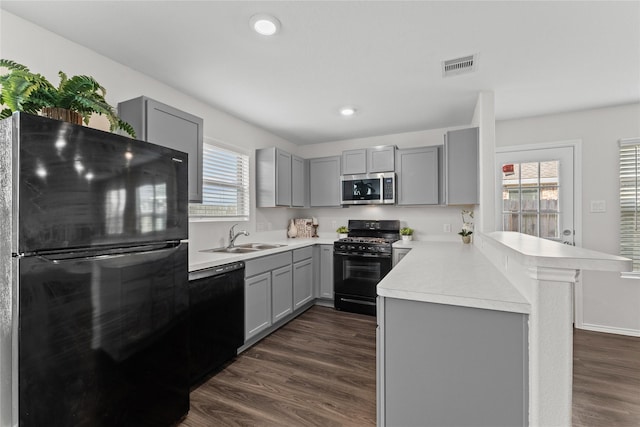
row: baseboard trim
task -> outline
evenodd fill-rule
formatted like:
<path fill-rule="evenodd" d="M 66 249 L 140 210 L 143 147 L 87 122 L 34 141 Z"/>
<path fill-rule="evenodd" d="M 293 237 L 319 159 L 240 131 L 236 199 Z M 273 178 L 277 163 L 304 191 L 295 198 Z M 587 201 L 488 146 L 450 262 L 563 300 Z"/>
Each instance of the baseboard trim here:
<path fill-rule="evenodd" d="M 588 330 L 590 331 L 608 333 L 622 335 L 637 337 L 640 337 L 640 330 L 624 328 L 620 328 L 614 327 L 597 325 L 585 323 L 582 323 L 581 327 L 575 326 L 579 329 Z"/>

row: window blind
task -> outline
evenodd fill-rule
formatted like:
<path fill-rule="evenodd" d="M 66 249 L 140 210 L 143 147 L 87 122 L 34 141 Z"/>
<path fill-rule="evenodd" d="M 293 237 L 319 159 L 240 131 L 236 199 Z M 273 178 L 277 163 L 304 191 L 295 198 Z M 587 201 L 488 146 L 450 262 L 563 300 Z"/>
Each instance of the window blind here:
<path fill-rule="evenodd" d="M 248 220 L 250 212 L 249 177 L 249 156 L 222 148 L 206 142 L 203 145 L 203 204 L 190 204 L 190 215 L 198 217 L 231 217 Z"/>
<path fill-rule="evenodd" d="M 620 157 L 620 255 L 629 258 L 633 260 L 633 271 L 640 274 L 640 138 L 629 138 L 619 140 Z"/>

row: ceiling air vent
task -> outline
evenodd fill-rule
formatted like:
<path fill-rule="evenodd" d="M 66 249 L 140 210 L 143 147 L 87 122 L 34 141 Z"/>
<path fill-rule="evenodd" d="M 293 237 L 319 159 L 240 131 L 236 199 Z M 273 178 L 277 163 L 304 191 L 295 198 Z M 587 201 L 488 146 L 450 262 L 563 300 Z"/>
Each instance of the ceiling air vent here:
<path fill-rule="evenodd" d="M 442 67 L 443 77 L 448 77 L 468 73 L 475 71 L 477 64 L 477 54 L 472 55 L 444 61 L 442 63 Z"/>

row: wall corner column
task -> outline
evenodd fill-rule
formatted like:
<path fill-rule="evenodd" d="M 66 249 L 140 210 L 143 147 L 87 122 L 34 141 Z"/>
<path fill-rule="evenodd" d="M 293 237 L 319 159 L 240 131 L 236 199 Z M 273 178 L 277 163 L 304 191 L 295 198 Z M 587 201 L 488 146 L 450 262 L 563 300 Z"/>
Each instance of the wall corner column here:
<path fill-rule="evenodd" d="M 529 426 L 570 426 L 572 414 L 573 333 L 573 289 L 580 270 L 542 267 L 529 267 L 526 273 L 531 283 L 532 310 L 529 317 Z"/>
<path fill-rule="evenodd" d="M 479 93 L 473 117 L 472 124 L 479 127 L 479 196 L 480 204 L 478 209 L 479 214 L 476 220 L 476 230 L 485 233 L 495 231 L 495 175 L 494 171 L 495 163 L 495 96 L 493 92 L 489 91 L 484 91 Z"/>

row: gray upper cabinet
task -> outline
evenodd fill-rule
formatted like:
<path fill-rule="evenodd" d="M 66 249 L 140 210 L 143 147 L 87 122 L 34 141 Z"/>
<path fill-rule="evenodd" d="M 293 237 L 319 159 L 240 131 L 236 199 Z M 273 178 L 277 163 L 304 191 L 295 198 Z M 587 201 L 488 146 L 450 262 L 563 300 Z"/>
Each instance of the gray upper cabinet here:
<path fill-rule="evenodd" d="M 439 160 L 439 147 L 437 146 L 396 150 L 396 157 L 397 183 L 397 205 L 435 205 L 439 203 L 439 170 L 438 166 Z"/>
<path fill-rule="evenodd" d="M 291 178 L 292 182 L 291 197 L 291 205 L 294 207 L 303 207 L 308 206 L 308 161 L 297 156 L 293 155 L 292 158 L 292 165 Z"/>
<path fill-rule="evenodd" d="M 351 150 L 343 151 L 342 156 L 342 174 L 346 175 L 359 174 L 363 174 L 367 172 L 367 154 L 366 149 L 357 149 Z"/>
<path fill-rule="evenodd" d="M 287 152 L 275 147 L 256 150 L 256 189 L 257 207 L 270 207 L 283 206 L 287 207 L 291 206 L 292 173 L 292 156 Z"/>
<path fill-rule="evenodd" d="M 341 156 L 330 156 L 332 157 L 315 158 L 309 160 L 309 174 L 310 178 L 309 182 L 310 192 L 310 206 L 315 207 L 329 207 L 341 205 L 340 185 L 341 163 Z"/>
<path fill-rule="evenodd" d="M 390 172 L 395 171 L 395 146 L 380 146 L 367 149 L 367 173 Z"/>
<path fill-rule="evenodd" d="M 306 207 L 307 193 L 307 176 L 308 162 L 281 149 L 274 147 L 256 150 L 256 191 L 257 207 Z"/>
<path fill-rule="evenodd" d="M 189 202 L 202 203 L 202 157 L 203 135 L 203 119 L 146 97 L 142 96 L 118 104 L 118 114 L 121 119 L 131 124 L 139 139 L 188 153 Z"/>
<path fill-rule="evenodd" d="M 479 204 L 478 178 L 479 168 L 479 128 L 474 128 L 462 129 L 447 132 L 445 136 L 445 203 L 449 205 L 468 204 Z"/>
<path fill-rule="evenodd" d="M 349 150 L 343 151 L 342 156 L 342 174 L 346 175 L 372 173 L 385 172 L 393 172 L 395 169 L 395 146 L 379 146 L 370 148 Z"/>

